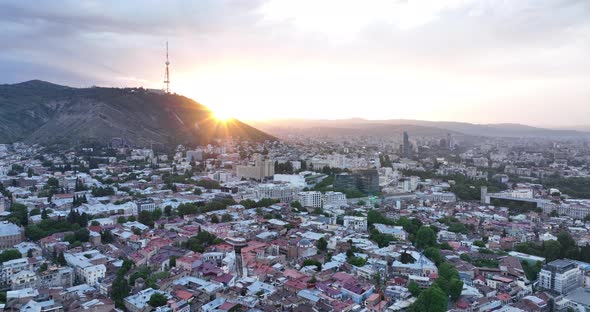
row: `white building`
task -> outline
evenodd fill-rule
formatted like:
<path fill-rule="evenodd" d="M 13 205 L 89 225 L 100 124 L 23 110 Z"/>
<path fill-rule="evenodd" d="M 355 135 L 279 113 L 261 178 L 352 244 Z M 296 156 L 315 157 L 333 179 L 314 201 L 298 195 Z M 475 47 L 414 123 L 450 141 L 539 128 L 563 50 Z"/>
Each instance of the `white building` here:
<path fill-rule="evenodd" d="M 95 264 L 92 262 L 106 257 L 98 251 L 94 250 L 93 251 L 89 251 L 72 254 L 67 253 L 64 255 L 67 263 L 75 269 L 76 277 L 83 282 L 92 286 L 96 285 L 105 277 L 106 271 L 106 266 L 103 264 Z"/>
<path fill-rule="evenodd" d="M 406 240 L 407 236 L 407 234 L 403 228 L 402 226 L 391 226 L 383 224 L 374 224 L 375 229 L 380 233 L 394 236 L 396 239 L 401 240 Z"/>
<path fill-rule="evenodd" d="M 354 231 L 366 231 L 367 229 L 367 219 L 366 217 L 354 216 L 344 216 L 343 219 L 343 226 L 348 229 L 352 229 Z"/>
<path fill-rule="evenodd" d="M 346 195 L 340 192 L 327 191 L 323 196 L 323 200 L 324 206 L 330 206 L 337 207 L 346 206 L 347 202 Z"/>
<path fill-rule="evenodd" d="M 574 262 L 566 260 L 555 260 L 543 266 L 543 267 L 539 274 L 539 287 L 546 289 L 555 291 L 561 294 L 565 294 L 579 287 L 582 275 L 580 269 Z"/>
<path fill-rule="evenodd" d="M 309 191 L 305 192 L 299 192 L 298 197 L 298 199 L 302 206 L 305 207 L 321 208 L 322 206 L 322 201 L 323 195 L 321 192 L 317 191 Z"/>
<path fill-rule="evenodd" d="M 305 188 L 307 185 L 306 180 L 304 176 L 299 174 L 275 174 L 272 179 L 276 182 L 283 182 L 291 184 L 293 186 L 300 188 Z"/>
<path fill-rule="evenodd" d="M 289 202 L 293 201 L 298 191 L 298 188 L 291 186 L 283 184 L 273 184 L 269 183 L 267 184 L 258 184 L 255 189 L 256 198 L 259 200 L 265 198 L 278 199 L 282 202 Z"/>

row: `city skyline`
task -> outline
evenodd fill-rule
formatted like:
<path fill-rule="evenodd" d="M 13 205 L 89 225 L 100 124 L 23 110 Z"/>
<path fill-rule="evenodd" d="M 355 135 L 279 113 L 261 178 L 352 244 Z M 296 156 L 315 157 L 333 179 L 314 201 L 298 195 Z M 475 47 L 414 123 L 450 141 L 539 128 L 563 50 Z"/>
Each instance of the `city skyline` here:
<path fill-rule="evenodd" d="M 590 61 L 587 56 L 590 51 L 590 4 L 584 1 L 531 1 L 507 2 L 485 1 L 375 1 L 361 5 L 353 1 L 288 2 L 274 1 L 152 2 L 142 5 L 136 2 L 115 3 L 65 1 L 67 5 L 56 7 L 48 3 L 7 1 L 0 4 L 1 25 L 6 30 L 0 37 L 7 44 L 0 48 L 0 69 L 4 74 L 1 84 L 40 79 L 76 87 L 99 86 L 163 88 L 165 41 L 170 41 L 171 91 L 188 96 L 213 109 L 218 115 L 247 120 L 287 118 L 338 119 L 348 118 L 442 120 L 482 123 L 517 123 L 544 127 L 577 128 L 589 125 L 585 117 L 590 115 L 590 92 L 588 88 Z"/>

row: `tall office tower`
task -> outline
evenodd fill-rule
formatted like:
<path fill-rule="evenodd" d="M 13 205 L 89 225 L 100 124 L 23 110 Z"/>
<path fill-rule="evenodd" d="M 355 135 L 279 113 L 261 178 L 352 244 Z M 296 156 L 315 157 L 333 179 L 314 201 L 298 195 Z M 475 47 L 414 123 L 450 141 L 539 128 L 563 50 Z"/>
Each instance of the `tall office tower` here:
<path fill-rule="evenodd" d="M 409 141 L 409 137 L 406 131 L 404 131 L 403 134 L 402 154 L 403 157 L 407 158 L 411 158 L 412 154 L 412 147 Z"/>

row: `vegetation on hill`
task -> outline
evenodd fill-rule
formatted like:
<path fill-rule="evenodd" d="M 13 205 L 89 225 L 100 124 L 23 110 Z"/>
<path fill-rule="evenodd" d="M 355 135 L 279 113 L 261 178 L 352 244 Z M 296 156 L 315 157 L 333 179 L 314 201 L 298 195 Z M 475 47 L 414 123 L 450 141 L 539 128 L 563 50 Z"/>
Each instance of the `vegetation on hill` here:
<path fill-rule="evenodd" d="M 30 81 L 24 83 L 9 85 L 0 85 L 0 143 L 24 141 L 49 145 L 72 145 L 80 143 L 92 143 L 103 145 L 110 143 L 112 139 L 119 138 L 131 145 L 144 146 L 155 144 L 167 145 L 182 144 L 205 144 L 217 138 L 231 137 L 254 141 L 275 140 L 271 136 L 237 120 L 221 122 L 215 119 L 211 111 L 202 105 L 188 98 L 174 94 L 160 94 L 140 88 L 71 88 L 40 81 Z"/>

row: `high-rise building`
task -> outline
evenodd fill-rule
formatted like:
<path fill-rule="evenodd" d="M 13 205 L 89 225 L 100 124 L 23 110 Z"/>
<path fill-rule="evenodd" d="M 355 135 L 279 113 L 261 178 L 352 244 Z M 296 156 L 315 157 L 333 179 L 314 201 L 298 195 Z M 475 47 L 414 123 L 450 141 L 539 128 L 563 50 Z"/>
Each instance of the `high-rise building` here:
<path fill-rule="evenodd" d="M 356 189 L 366 194 L 374 194 L 379 192 L 379 175 L 377 169 L 355 169 L 352 174 L 348 173 L 336 174 L 334 182 L 334 189 L 343 191 L 344 190 L 351 190 Z"/>
<path fill-rule="evenodd" d="M 356 179 L 354 175 L 347 173 L 341 173 L 335 175 L 334 184 L 334 189 L 339 190 L 351 190 L 356 188 Z"/>
<path fill-rule="evenodd" d="M 401 152 L 403 157 L 406 158 L 411 158 L 412 156 L 412 146 L 410 142 L 409 141 L 409 137 L 407 132 L 405 130 L 403 133 L 403 139 L 402 150 Z"/>
<path fill-rule="evenodd" d="M 258 180 L 262 180 L 267 177 L 270 177 L 274 175 L 274 162 L 271 160 L 265 160 L 260 156 L 258 156 L 255 162 L 255 166 L 243 165 L 238 165 L 236 169 L 236 175 L 240 178 L 254 179 Z"/>
<path fill-rule="evenodd" d="M 576 263 L 568 260 L 555 260 L 543 266 L 543 267 L 539 274 L 539 287 L 549 290 L 552 290 L 561 294 L 566 294 L 580 286 L 581 274 L 580 270 Z"/>
<path fill-rule="evenodd" d="M 374 194 L 379 192 L 379 175 L 377 169 L 356 169 L 353 174 L 356 176 L 357 187 L 360 191 L 366 194 Z"/>

